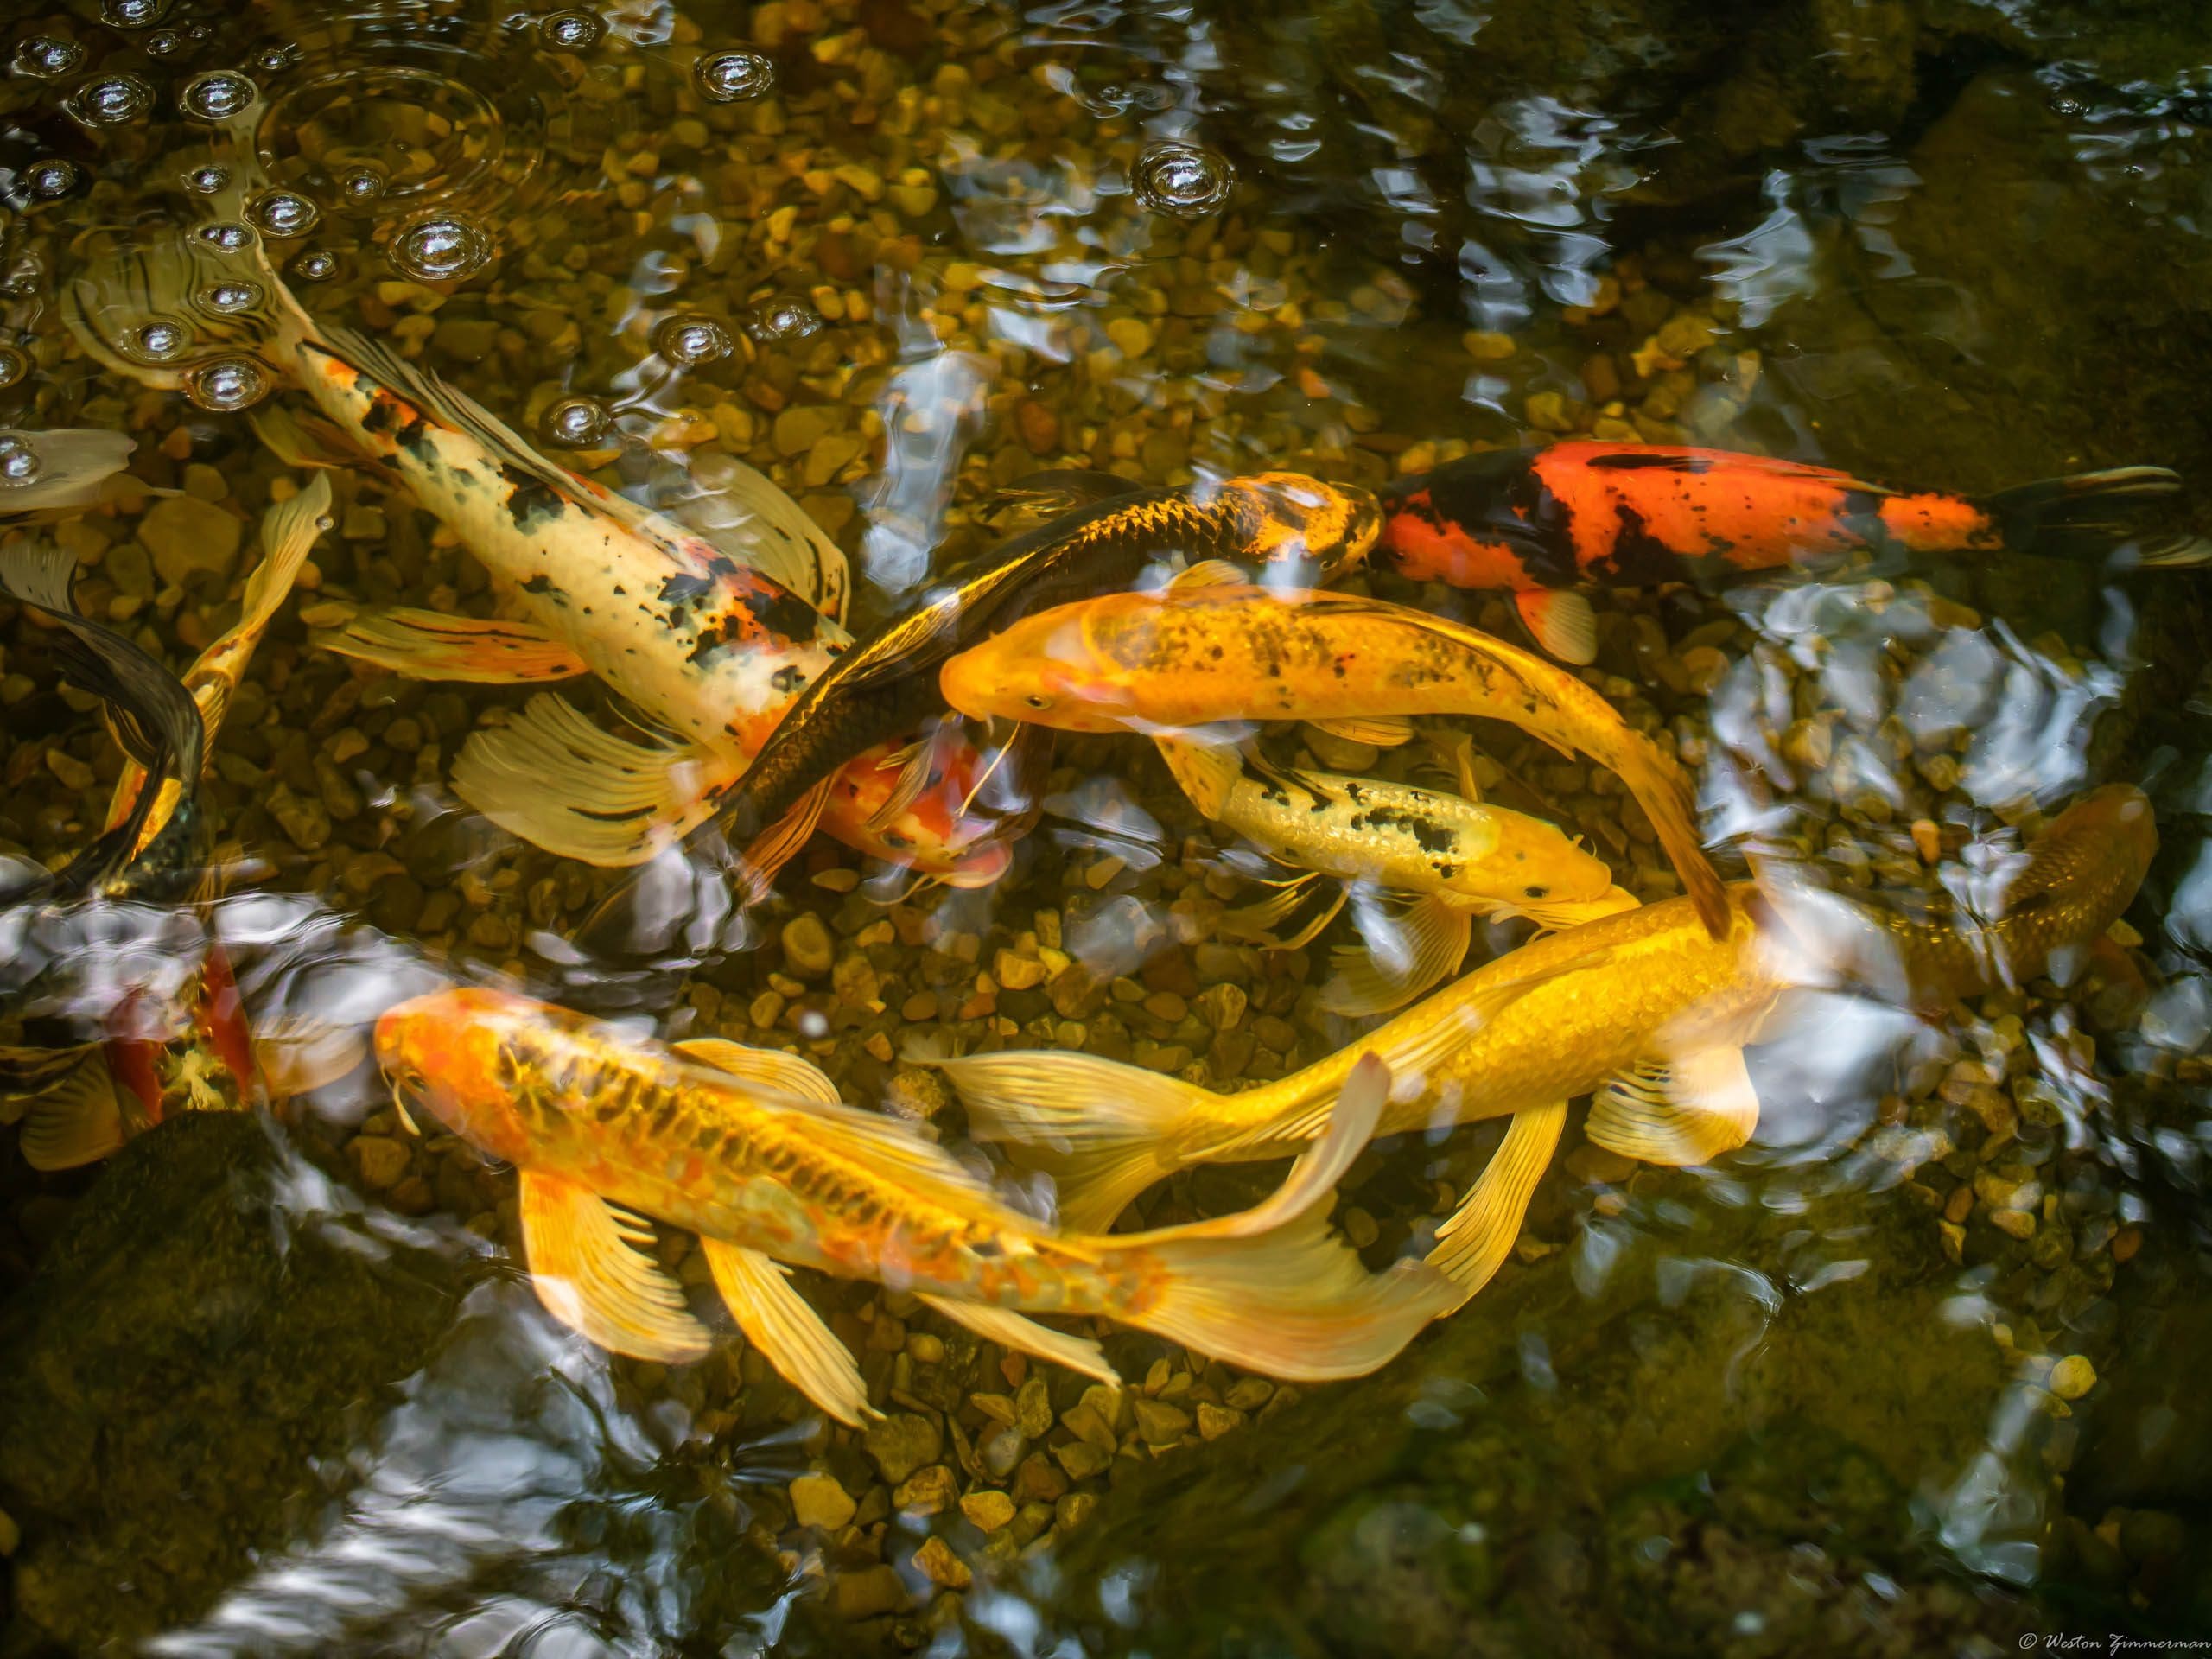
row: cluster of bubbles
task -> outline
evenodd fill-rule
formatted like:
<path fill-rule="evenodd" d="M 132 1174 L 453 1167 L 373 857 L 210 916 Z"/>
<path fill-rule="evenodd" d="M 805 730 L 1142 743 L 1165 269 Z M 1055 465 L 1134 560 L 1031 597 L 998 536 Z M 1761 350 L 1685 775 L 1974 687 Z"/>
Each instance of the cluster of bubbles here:
<path fill-rule="evenodd" d="M 541 422 L 545 438 L 550 444 L 570 448 L 594 448 L 603 447 L 614 432 L 614 419 L 606 406 L 588 396 L 575 395 L 560 398 L 548 408 Z"/>
<path fill-rule="evenodd" d="M 679 313 L 664 319 L 652 332 L 654 351 L 671 363 L 682 367 L 696 366 L 729 356 L 734 346 L 728 331 L 717 321 L 698 314 Z"/>
<path fill-rule="evenodd" d="M 219 221 L 200 226 L 194 233 L 201 242 L 221 252 L 232 253 L 244 251 L 253 245 L 254 233 L 248 226 L 234 221 Z"/>
<path fill-rule="evenodd" d="M 492 238 L 472 219 L 452 212 L 439 212 L 416 218 L 400 226 L 392 236 L 386 251 L 393 265 L 410 277 L 426 282 L 447 282 L 461 280 L 486 267 L 497 250 Z"/>
<path fill-rule="evenodd" d="M 201 291 L 198 300 L 203 308 L 217 315 L 233 315 L 250 310 L 260 304 L 265 295 L 260 283 L 245 280 L 235 280 L 212 284 Z"/>
<path fill-rule="evenodd" d="M 181 29 L 166 29 L 156 31 L 146 39 L 143 48 L 149 55 L 160 60 L 181 55 L 193 47 L 203 43 L 213 37 L 213 28 L 203 22 Z"/>
<path fill-rule="evenodd" d="M 1198 219 L 1217 211 L 1227 202 L 1235 181 L 1234 169 L 1225 156 L 1205 146 L 1178 141 L 1161 141 L 1147 146 L 1136 158 L 1130 178 L 1135 194 L 1152 211 L 1173 217 Z"/>
<path fill-rule="evenodd" d="M 186 115 L 200 120 L 213 123 L 225 122 L 251 108 L 260 95 L 254 81 L 243 73 L 227 69 L 203 73 L 187 83 L 179 94 L 179 105 Z"/>
<path fill-rule="evenodd" d="M 0 433 L 0 488 L 12 488 L 26 486 L 37 481 L 42 472 L 42 460 L 26 435 L 20 433 Z"/>
<path fill-rule="evenodd" d="M 86 83 L 64 101 L 64 108 L 84 126 L 97 129 L 124 125 L 141 120 L 153 109 L 156 97 L 154 87 L 142 77 L 126 72 L 104 75 Z"/>
<path fill-rule="evenodd" d="M 745 320 L 746 331 L 761 344 L 786 344 L 807 339 L 820 330 L 823 321 L 811 305 L 793 297 L 773 300 L 754 308 Z"/>
<path fill-rule="evenodd" d="M 760 54 L 741 51 L 727 51 L 703 55 L 693 64 L 693 79 L 701 95 L 711 103 L 728 104 L 756 99 L 766 96 L 775 87 L 776 73 L 773 61 Z"/>

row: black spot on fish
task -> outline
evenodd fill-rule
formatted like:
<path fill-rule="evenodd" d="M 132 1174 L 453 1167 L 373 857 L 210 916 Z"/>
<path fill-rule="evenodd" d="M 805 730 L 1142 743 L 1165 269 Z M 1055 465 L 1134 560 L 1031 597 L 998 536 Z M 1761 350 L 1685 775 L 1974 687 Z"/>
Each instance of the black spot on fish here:
<path fill-rule="evenodd" d="M 796 695 L 806 683 L 806 674 L 795 664 L 787 664 L 777 671 L 772 677 L 772 687 L 781 694 Z"/>
<path fill-rule="evenodd" d="M 397 405 L 388 397 L 372 399 L 368 409 L 361 418 L 360 424 L 364 431 L 373 435 L 385 433 L 391 429 L 397 419 Z"/>
<path fill-rule="evenodd" d="M 1409 836 L 1425 853 L 1436 854 L 1449 850 L 1455 843 L 1455 837 L 1450 830 L 1417 814 L 1399 809 L 1378 806 L 1367 815 L 1367 822 L 1376 829 L 1398 830 Z"/>
<path fill-rule="evenodd" d="M 435 460 L 435 451 L 429 441 L 428 423 L 421 415 L 414 414 L 396 433 L 394 441 L 397 448 L 426 466 Z"/>
<path fill-rule="evenodd" d="M 697 602 L 712 591 L 714 584 L 710 577 L 678 573 L 667 578 L 662 587 L 659 598 L 664 606 L 677 607 Z M 646 611 L 647 607 L 641 606 L 639 610 Z"/>
<path fill-rule="evenodd" d="M 542 480 L 510 463 L 501 463 L 499 473 L 511 491 L 505 505 L 518 531 L 530 534 L 546 524 L 558 519 L 567 510 L 567 503 L 560 493 Z"/>
<path fill-rule="evenodd" d="M 531 594 L 542 595 L 551 591 L 553 585 L 550 576 L 542 573 L 527 579 L 519 585 L 521 591 Z"/>
<path fill-rule="evenodd" d="M 771 636 L 798 644 L 811 643 L 818 630 L 822 617 L 810 604 L 785 590 L 757 594 L 745 602 L 753 617 Z"/>

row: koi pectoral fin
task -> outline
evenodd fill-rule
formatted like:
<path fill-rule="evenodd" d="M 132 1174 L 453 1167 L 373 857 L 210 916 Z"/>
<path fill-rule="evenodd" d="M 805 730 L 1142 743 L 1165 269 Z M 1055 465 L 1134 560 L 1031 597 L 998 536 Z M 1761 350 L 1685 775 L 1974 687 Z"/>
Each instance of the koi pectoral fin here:
<path fill-rule="evenodd" d="M 1334 950 L 1331 957 L 1337 971 L 1320 993 L 1321 1006 L 1331 1012 L 1353 1017 L 1384 1013 L 1403 1006 L 1453 972 L 1463 959 L 1472 937 L 1473 914 L 1430 894 L 1395 918 L 1395 938 Z M 1371 908 L 1363 905 L 1354 908 L 1364 938 Z"/>
<path fill-rule="evenodd" d="M 682 1040 L 672 1046 L 684 1055 L 748 1083 L 767 1093 L 838 1108 L 843 1103 L 834 1083 L 820 1068 L 799 1056 L 776 1050 L 749 1047 L 725 1039 L 709 1038 Z"/>
<path fill-rule="evenodd" d="M 1556 1148 L 1566 1120 L 1567 1101 L 1561 1100 L 1514 1113 L 1504 1137 L 1478 1179 L 1437 1232 L 1437 1241 L 1426 1261 L 1452 1280 L 1465 1299 L 1471 1299 L 1493 1276 L 1518 1236 L 1528 1207 Z"/>
<path fill-rule="evenodd" d="M 700 747 L 640 745 L 604 732 L 564 700 L 540 694 L 507 726 L 472 734 L 454 767 L 453 785 L 460 798 L 492 823 L 545 850 L 604 868 L 642 864 L 709 820 L 720 791 L 735 780 L 737 764 Z"/>
<path fill-rule="evenodd" d="M 105 1058 L 95 1050 L 87 1053 L 72 1072 L 30 1103 L 22 1122 L 18 1144 L 25 1161 L 33 1169 L 46 1173 L 79 1168 L 119 1151 L 127 1136 L 123 1111 Z"/>
<path fill-rule="evenodd" d="M 569 646 L 542 630 L 520 621 L 472 619 L 400 607 L 363 609 L 337 627 L 313 631 L 310 643 L 344 656 L 384 666 L 410 678 L 495 684 L 538 683 L 575 677 L 588 671 L 586 663 Z"/>
<path fill-rule="evenodd" d="M 1392 715 L 1357 715 L 1306 721 L 1306 725 L 1344 741 L 1382 748 L 1398 747 L 1410 741 L 1415 729 L 1410 717 Z"/>
<path fill-rule="evenodd" d="M 1530 634 L 1544 651 L 1561 662 L 1585 667 L 1594 661 L 1597 648 L 1596 618 L 1587 597 L 1574 589 L 1533 588 L 1516 591 L 1514 598 L 1516 611 Z"/>
<path fill-rule="evenodd" d="M 1759 1106 L 1739 1045 L 1719 1045 L 1668 1059 L 1648 1060 L 1608 1083 L 1595 1096 L 1585 1131 L 1592 1142 L 1625 1156 L 1654 1164 L 1678 1166 L 1702 1165 L 1745 1144 L 1758 1124 Z"/>
<path fill-rule="evenodd" d="M 709 1349 L 709 1333 L 687 1309 L 680 1287 L 640 1248 L 651 1241 L 651 1232 L 632 1217 L 620 1217 L 588 1186 L 541 1172 L 524 1169 L 519 1178 L 520 1220 L 525 1257 L 538 1298 L 552 1315 L 602 1348 L 645 1360 L 671 1363 L 696 1359 Z"/>
<path fill-rule="evenodd" d="M 1217 820 L 1224 808 L 1230 792 L 1243 771 L 1241 757 L 1234 745 L 1201 742 L 1188 738 L 1174 739 L 1162 737 L 1155 740 L 1157 750 L 1179 785 L 1203 817 Z"/>
<path fill-rule="evenodd" d="M 789 1281 L 785 1268 L 760 1252 L 702 1236 L 700 1242 L 714 1282 L 741 1330 L 779 1373 L 836 1421 L 855 1427 L 877 1413 L 867 1403 L 865 1385 L 851 1353 Z"/>
<path fill-rule="evenodd" d="M 950 1298 L 923 1294 L 918 1299 L 946 1318 L 1002 1346 L 1047 1360 L 1118 1388 L 1122 1381 L 1096 1341 L 1055 1331 L 1017 1313 L 988 1305 L 963 1302 Z"/>

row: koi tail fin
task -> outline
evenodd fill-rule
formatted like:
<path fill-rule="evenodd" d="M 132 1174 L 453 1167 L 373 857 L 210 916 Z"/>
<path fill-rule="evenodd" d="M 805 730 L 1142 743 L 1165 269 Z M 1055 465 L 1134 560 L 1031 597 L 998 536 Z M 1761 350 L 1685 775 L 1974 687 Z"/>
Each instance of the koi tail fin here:
<path fill-rule="evenodd" d="M 114 236 L 99 247 L 60 296 L 63 320 L 87 355 L 117 373 L 156 389 L 195 391 L 203 373 L 249 359 L 274 383 L 291 379 L 295 345 L 315 335 L 313 327 L 256 242 L 234 251 L 219 249 L 181 227 L 163 227 L 148 241 Z"/>
<path fill-rule="evenodd" d="M 1328 1197 L 1377 1126 L 1389 1092 L 1390 1070 L 1379 1058 L 1370 1054 L 1352 1071 L 1325 1134 L 1300 1158 L 1277 1193 L 1249 1211 L 1185 1226 L 1116 1237 L 1111 1243 L 1148 1256 L 1164 1281 L 1144 1306 L 1116 1310 L 1122 1320 L 1241 1367 L 1296 1380 L 1324 1381 L 1366 1375 L 1393 1359 L 1426 1324 L 1458 1306 L 1461 1295 L 1446 1276 L 1425 1264 L 1402 1261 L 1380 1274 L 1369 1272 L 1352 1249 L 1332 1235 L 1325 1219 Z"/>
<path fill-rule="evenodd" d="M 1213 1092 L 1179 1079 L 1077 1052 L 1014 1051 L 925 1061 L 944 1070 L 969 1109 L 970 1131 L 979 1139 L 1014 1142 L 1020 1162 L 1050 1175 L 1056 1183 L 1058 1224 L 1065 1230 L 1102 1234 L 1136 1196 L 1182 1166 L 1173 1152 L 1178 1135 L 1219 1098 Z"/>
<path fill-rule="evenodd" d="M 2141 568 L 2200 568 L 2212 563 L 2212 540 L 2185 533 L 2145 536 L 2139 520 L 2143 505 L 2171 497 L 2181 490 L 2180 476 L 2164 467 L 2138 465 L 2041 480 L 1983 498 L 1975 504 L 1996 524 L 2007 548 L 2042 556 L 2101 561 L 2118 554 L 2125 563 Z"/>
<path fill-rule="evenodd" d="M 1630 741 L 1608 755 L 1594 756 L 1614 770 L 1649 817 L 1661 844 L 1712 937 L 1724 939 L 1733 924 L 1726 887 L 1704 851 L 1697 823 L 1695 801 L 1682 772 L 1646 737 L 1630 732 Z"/>

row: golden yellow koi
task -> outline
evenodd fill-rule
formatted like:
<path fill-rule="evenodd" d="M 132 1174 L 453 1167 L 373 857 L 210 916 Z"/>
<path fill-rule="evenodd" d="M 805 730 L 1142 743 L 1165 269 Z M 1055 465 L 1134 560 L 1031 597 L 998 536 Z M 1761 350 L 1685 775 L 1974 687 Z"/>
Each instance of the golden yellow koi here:
<path fill-rule="evenodd" d="M 669 1363 L 698 1357 L 709 1342 L 675 1283 L 639 1248 L 647 1216 L 698 1233 L 715 1285 L 749 1340 L 820 1407 L 850 1423 L 868 1410 L 854 1358 L 786 1281 L 779 1262 L 901 1287 L 986 1338 L 1111 1381 L 1115 1375 L 1095 1343 L 1035 1325 L 1024 1312 L 1109 1317 L 1250 1369 L 1313 1380 L 1362 1375 L 1384 1363 L 1455 1297 L 1441 1274 L 1409 1262 L 1374 1275 L 1327 1229 L 1325 1198 L 1370 1135 L 1389 1084 L 1381 1063 L 1345 1077 L 1340 1117 L 1269 1200 L 1220 1220 L 1110 1237 L 1065 1233 L 1005 1206 L 969 1169 L 895 1121 L 848 1109 L 822 1071 L 797 1056 L 708 1039 L 665 1046 L 619 1035 L 575 1013 L 494 989 L 446 989 L 397 1006 L 378 1020 L 376 1052 L 399 1097 L 518 1171 L 524 1245 L 540 1297 L 555 1314 L 603 1347 Z"/>

